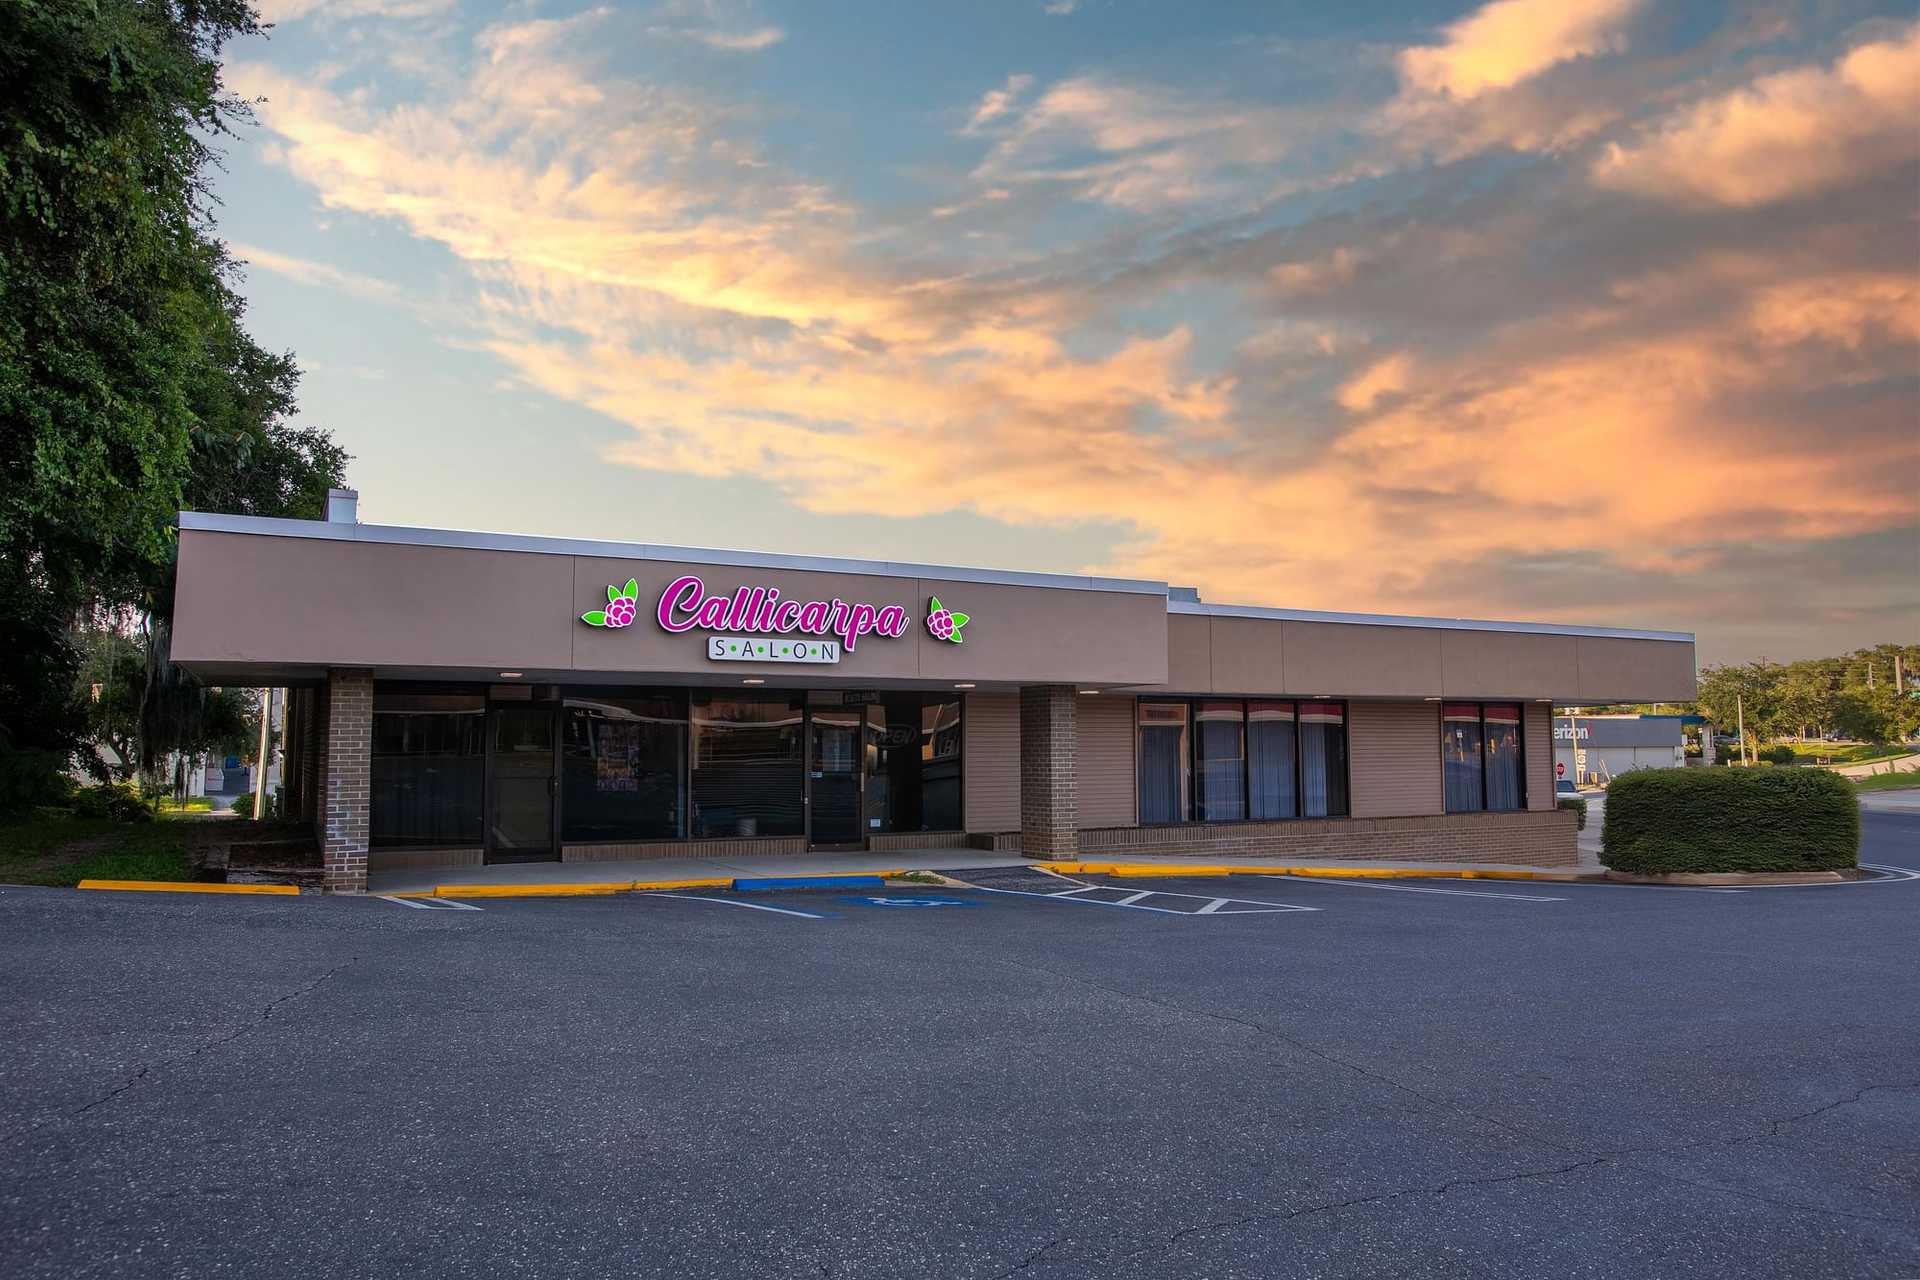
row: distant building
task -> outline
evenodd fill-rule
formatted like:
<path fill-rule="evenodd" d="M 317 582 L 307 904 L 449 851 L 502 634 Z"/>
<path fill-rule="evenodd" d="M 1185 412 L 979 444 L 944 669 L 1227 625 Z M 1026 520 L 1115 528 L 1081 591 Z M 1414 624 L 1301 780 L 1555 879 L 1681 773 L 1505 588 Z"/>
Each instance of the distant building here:
<path fill-rule="evenodd" d="M 1554 723 L 1555 776 L 1581 784 L 1604 783 L 1613 777 L 1636 769 L 1677 767 L 1686 764 L 1683 716 L 1595 715 L 1556 716 Z"/>

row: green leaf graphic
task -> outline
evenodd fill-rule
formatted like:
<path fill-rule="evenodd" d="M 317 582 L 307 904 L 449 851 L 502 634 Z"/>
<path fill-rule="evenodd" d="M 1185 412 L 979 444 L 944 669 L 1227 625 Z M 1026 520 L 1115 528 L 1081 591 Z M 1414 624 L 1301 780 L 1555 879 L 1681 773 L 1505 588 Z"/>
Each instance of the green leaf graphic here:
<path fill-rule="evenodd" d="M 611 603 L 620 598 L 617 590 L 615 586 L 609 584 L 607 591 L 608 602 Z"/>
<path fill-rule="evenodd" d="M 606 613 L 602 610 L 592 610 L 581 615 L 582 621 L 593 626 L 604 626 L 606 622 Z"/>
<path fill-rule="evenodd" d="M 970 620 L 970 615 L 955 611 L 952 616 L 956 632 Z"/>
<path fill-rule="evenodd" d="M 626 584 L 621 594 L 624 598 L 637 600 L 638 592 L 638 585 L 636 579 L 630 578 Z"/>

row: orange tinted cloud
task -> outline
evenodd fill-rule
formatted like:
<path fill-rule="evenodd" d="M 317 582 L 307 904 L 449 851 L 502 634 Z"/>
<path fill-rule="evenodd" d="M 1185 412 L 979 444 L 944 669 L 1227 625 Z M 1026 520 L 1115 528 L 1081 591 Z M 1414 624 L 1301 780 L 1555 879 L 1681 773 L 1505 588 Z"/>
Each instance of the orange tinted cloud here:
<path fill-rule="evenodd" d="M 1806 67 L 1760 77 L 1747 86 L 1679 110 L 1639 138 L 1609 145 L 1592 168 L 1597 183 L 1655 197 L 1711 204 L 1745 206 L 1818 193 L 1912 161 L 1920 151 L 1920 26 L 1917 22 L 1895 37 L 1859 45 L 1828 67 Z"/>
<path fill-rule="evenodd" d="M 1599 158 L 1593 147 L 1545 163 L 1495 202 L 1466 175 L 1462 188 L 1372 219 L 1345 212 L 1249 231 L 1233 174 L 1296 153 L 1301 113 L 1087 73 L 1037 90 L 1017 76 L 971 108 L 980 163 L 944 204 L 895 217 L 889 255 L 870 250 L 871 214 L 766 157 L 729 104 L 684 98 L 605 73 L 581 48 L 587 27 L 563 21 L 494 28 L 447 101 L 388 105 L 258 67 L 236 70 L 292 171 L 330 207 L 393 221 L 463 260 L 476 297 L 470 334 L 524 385 L 601 413 L 632 432 L 608 456 L 661 473 L 761 477 L 810 511 L 910 515 L 965 510 L 1026 527 L 1123 520 L 1133 532 L 1098 569 L 1198 583 L 1211 597 L 1332 608 L 1483 613 L 1500 597 L 1480 566 L 1526 555 L 1642 581 L 1708 574 L 1757 531 L 1808 546 L 1920 521 L 1920 448 L 1893 380 L 1911 368 L 1920 337 L 1913 277 L 1876 246 L 1884 209 L 1834 205 L 1830 227 L 1755 222 L 1735 237 L 1700 235 L 1689 224 L 1627 221 L 1608 192 L 1704 148 L 1699 190 L 1752 192 L 1753 139 L 1798 134 L 1721 126 L 1794 103 L 1901 102 L 1906 39 L 1863 45 L 1792 94 L 1768 88 L 1730 115 L 1723 94 Z M 1528 6 L 1499 0 L 1399 63 L 1417 91 L 1492 103 L 1552 68 L 1618 48 L 1637 3 Z M 976 212 L 1045 198 L 1141 218 L 1223 205 L 1220 223 L 1137 250 L 1116 239 L 978 264 L 949 248 Z M 1839 448 L 1791 414 L 1836 387 L 1849 390 L 1844 428 L 1872 448 Z M 1689 623 L 1625 597 L 1570 610 L 1596 621 Z M 1555 117 L 1556 147 L 1617 126 L 1604 114 Z M 1205 325 L 1179 314 L 1191 296 L 1213 305 Z"/>

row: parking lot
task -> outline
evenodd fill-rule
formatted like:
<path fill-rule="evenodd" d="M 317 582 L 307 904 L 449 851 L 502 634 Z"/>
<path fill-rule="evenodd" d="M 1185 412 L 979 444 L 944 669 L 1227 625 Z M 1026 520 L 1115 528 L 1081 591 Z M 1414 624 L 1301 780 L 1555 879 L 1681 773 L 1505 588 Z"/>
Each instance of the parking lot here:
<path fill-rule="evenodd" d="M 12 1276 L 1026 1276 L 1920 1276 L 1920 814 L 1867 814 L 1864 856 L 1877 878 L 1836 886 L 1726 890 L 1460 880 L 1337 881 L 1245 876 L 1141 881 L 968 872 L 976 886 L 449 901 L 202 898 L 1 888 L 0 1272 Z"/>

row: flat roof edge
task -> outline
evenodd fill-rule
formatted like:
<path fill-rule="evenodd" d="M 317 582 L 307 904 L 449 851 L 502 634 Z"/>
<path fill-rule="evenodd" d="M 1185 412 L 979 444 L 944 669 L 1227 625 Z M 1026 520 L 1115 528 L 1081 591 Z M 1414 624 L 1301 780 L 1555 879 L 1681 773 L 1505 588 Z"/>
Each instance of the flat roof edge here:
<path fill-rule="evenodd" d="M 1434 629 L 1632 639 L 1695 644 L 1694 633 L 1561 624 L 1322 611 L 1204 603 L 1169 600 L 1168 613 L 1273 620 Z"/>
<path fill-rule="evenodd" d="M 179 513 L 179 528 L 188 530 L 337 541 L 659 561 L 908 578 L 936 578 L 947 581 L 1166 596 L 1167 584 L 1156 581 L 842 558 L 490 532 L 360 524 L 184 511 Z"/>

